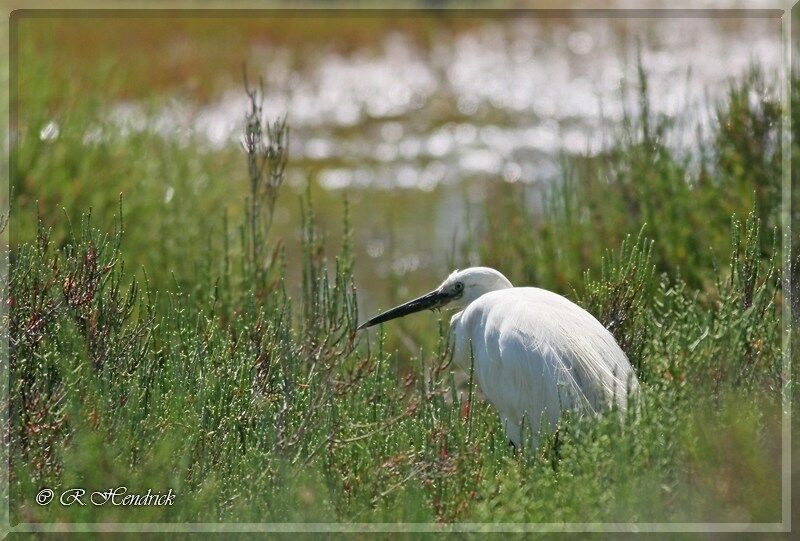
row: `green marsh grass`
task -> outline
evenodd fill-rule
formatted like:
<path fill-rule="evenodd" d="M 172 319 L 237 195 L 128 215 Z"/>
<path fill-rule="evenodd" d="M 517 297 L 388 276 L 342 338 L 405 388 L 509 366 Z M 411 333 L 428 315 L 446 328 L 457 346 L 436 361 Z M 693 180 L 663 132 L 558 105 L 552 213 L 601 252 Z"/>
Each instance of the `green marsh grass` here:
<path fill-rule="evenodd" d="M 112 133 L 95 145 L 83 145 L 81 127 L 98 120 L 96 107 L 76 100 L 56 142 L 41 141 L 48 87 L 21 100 L 19 138 L 13 150 L 12 250 L 9 282 L 11 495 L 12 522 L 215 521 L 276 522 L 407 522 L 780 521 L 780 256 L 776 242 L 780 183 L 778 105 L 760 90 L 763 80 L 755 72 L 732 84 L 727 101 L 718 105 L 716 130 L 705 154 L 684 155 L 660 142 L 671 126 L 642 109 L 630 113 L 610 151 L 595 157 L 565 159 L 562 180 L 546 193 L 542 212 L 531 213 L 519 186 L 495 183 L 486 221 L 474 233 L 482 263 L 498 267 L 514 281 L 552 288 L 582 303 L 612 330 L 633 361 L 644 389 L 635 416 L 567 417 L 539 448 L 513 453 L 497 417 L 474 384 L 461 384 L 449 362 L 446 321 L 427 316 L 428 332 L 412 329 L 418 352 L 399 348 L 392 326 L 357 335 L 358 291 L 355 237 L 346 204 L 334 208 L 340 225 L 322 223 L 313 177 L 297 205 L 296 236 L 281 239 L 269 225 L 283 181 L 283 125 L 251 124 L 251 141 L 249 178 L 223 178 L 226 163 L 248 164 L 241 154 L 204 155 L 203 150 L 141 131 L 124 137 Z M 173 489 L 178 495 L 174 508 L 138 508 L 38 506 L 33 499 L 40 487 L 102 489 L 122 485 L 133 491 Z M 218 210 L 233 182 L 251 198 L 231 214 Z M 164 206 L 166 185 L 181 194 L 180 205 Z M 104 176 L 117 178 L 122 198 L 103 189 Z M 252 173 L 264 164 L 265 178 Z"/>

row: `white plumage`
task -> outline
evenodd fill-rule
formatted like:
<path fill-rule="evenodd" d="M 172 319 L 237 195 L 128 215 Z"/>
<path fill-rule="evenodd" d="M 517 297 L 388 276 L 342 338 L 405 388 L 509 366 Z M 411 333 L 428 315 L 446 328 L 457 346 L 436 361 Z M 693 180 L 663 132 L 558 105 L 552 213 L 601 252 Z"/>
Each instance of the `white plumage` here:
<path fill-rule="evenodd" d="M 638 390 L 638 382 L 629 361 L 609 331 L 588 312 L 562 296 L 539 288 L 514 286 L 498 271 L 483 266 L 454 272 L 433 292 L 391 310 L 364 323 L 361 328 L 427 308 L 452 307 L 459 311 L 450 319 L 455 363 L 467 372 L 473 367 L 475 377 L 485 397 L 498 411 L 510 441 L 518 446 L 522 441 L 521 425 L 530 427 L 534 440 L 544 422 L 553 427 L 565 409 L 596 412 L 615 402 L 623 412 L 627 405 L 627 395 Z"/>

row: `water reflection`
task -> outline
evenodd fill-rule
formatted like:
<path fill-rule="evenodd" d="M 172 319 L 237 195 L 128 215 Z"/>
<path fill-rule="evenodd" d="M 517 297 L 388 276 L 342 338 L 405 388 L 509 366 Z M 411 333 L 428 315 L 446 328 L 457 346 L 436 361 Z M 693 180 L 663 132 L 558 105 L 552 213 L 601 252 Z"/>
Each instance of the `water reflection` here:
<path fill-rule="evenodd" d="M 636 95 L 622 96 L 621 85 L 636 82 L 636 51 L 639 44 L 649 77 L 654 112 L 675 118 L 679 127 L 674 145 L 692 143 L 698 135 L 695 126 L 709 122 L 708 102 L 723 93 L 727 79 L 738 76 L 752 63 L 773 71 L 780 63 L 779 28 L 775 20 L 703 18 L 659 19 L 615 19 L 593 18 L 565 20 L 525 18 L 490 21 L 471 31 L 454 33 L 444 25 L 426 48 L 397 32 L 387 35 L 377 48 L 357 50 L 350 54 L 323 50 L 313 55 L 298 48 L 262 46 L 258 70 L 266 79 L 265 113 L 272 118 L 287 112 L 293 129 L 291 145 L 296 163 L 320 172 L 320 183 L 330 190 L 356 187 L 432 189 L 435 185 L 488 176 L 528 182 L 553 174 L 558 153 L 592 153 L 601 150 L 609 130 L 621 121 L 625 108 L 635 108 Z M 240 88 L 230 88 L 209 106 L 197 108 L 185 103 L 172 103 L 147 123 L 142 107 L 131 103 L 119 104 L 112 115 L 124 130 L 152 129 L 174 137 L 200 135 L 210 146 L 219 147 L 236 143 L 246 103 Z"/>
<path fill-rule="evenodd" d="M 361 300 L 371 311 L 433 286 L 432 277 L 443 276 L 451 265 L 480 263 L 475 251 L 458 252 L 484 205 L 487 180 L 544 184 L 557 173 L 560 154 L 598 153 L 610 139 L 609 134 L 637 104 L 635 92 L 623 93 L 620 88 L 637 82 L 636 56 L 639 49 L 649 77 L 650 100 L 654 113 L 670 116 L 677 126 L 667 144 L 682 146 L 694 144 L 714 117 L 708 106 L 724 94 L 729 78 L 740 77 L 751 64 L 760 65 L 772 81 L 781 61 L 780 22 L 776 19 L 681 18 L 677 19 L 594 18 L 552 19 L 521 17 L 485 21 L 471 30 L 453 30 L 444 21 L 425 45 L 397 31 L 384 37 L 376 47 L 358 49 L 351 53 L 284 46 L 257 46 L 260 63 L 249 68 L 264 75 L 266 95 L 265 112 L 269 118 L 288 113 L 291 128 L 289 186 L 301 189 L 312 172 L 327 192 L 346 190 L 350 198 L 359 260 L 370 262 L 356 268 Z M 118 104 L 111 115 L 123 131 L 149 129 L 188 142 L 198 139 L 213 149 L 237 146 L 247 102 L 241 88 L 234 85 L 205 107 L 174 101 L 150 118 L 139 103 Z M 280 234 L 297 234 L 285 208 L 279 206 L 276 227 L 286 227 Z M 385 283 L 391 276 L 404 276 L 390 288 Z M 57 130 L 47 129 L 42 138 L 57 136 Z M 540 204 L 534 191 L 530 204 Z"/>

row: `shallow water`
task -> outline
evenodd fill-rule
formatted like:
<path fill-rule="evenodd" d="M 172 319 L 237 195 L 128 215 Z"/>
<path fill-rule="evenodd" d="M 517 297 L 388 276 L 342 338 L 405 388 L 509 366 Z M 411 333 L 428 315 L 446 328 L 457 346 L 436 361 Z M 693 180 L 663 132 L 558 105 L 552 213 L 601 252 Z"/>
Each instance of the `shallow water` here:
<path fill-rule="evenodd" d="M 686 18 L 675 19 L 609 18 L 540 19 L 525 17 L 489 20 L 474 30 L 453 32 L 444 25 L 425 49 L 397 30 L 383 37 L 377 46 L 346 53 L 288 46 L 257 46 L 254 55 L 262 64 L 250 68 L 265 79 L 265 115 L 271 119 L 287 113 L 292 130 L 291 146 L 294 160 L 319 172 L 319 181 L 326 189 L 367 188 L 431 190 L 439 184 L 456 184 L 470 178 L 501 178 L 507 181 L 535 182 L 555 173 L 559 154 L 596 153 L 627 110 L 636 108 L 637 47 L 640 43 L 654 112 L 675 118 L 679 124 L 673 144 L 690 145 L 698 138 L 697 126 L 706 126 L 711 119 L 708 104 L 723 96 L 728 79 L 742 75 L 750 65 L 760 65 L 770 74 L 781 64 L 780 23 L 776 19 Z M 240 86 L 224 91 L 208 105 L 171 104 L 155 118 L 155 128 L 173 136 L 199 134 L 213 147 L 237 144 L 247 102 Z M 116 107 L 114 115 L 122 124 L 141 125 L 142 108 L 127 102 Z M 624 98 L 621 88 L 634 88 Z M 295 169 L 295 176 L 305 177 L 304 171 Z"/>
<path fill-rule="evenodd" d="M 451 256 L 467 236 L 466 222 L 478 222 L 487 187 L 494 182 L 523 182 L 542 187 L 556 173 L 561 155 L 595 153 L 603 148 L 627 111 L 637 108 L 637 50 L 648 75 L 652 111 L 676 120 L 669 144 L 685 149 L 697 145 L 713 118 L 712 104 L 724 96 L 728 80 L 742 76 L 750 65 L 759 65 L 773 81 L 781 60 L 779 18 L 683 18 L 582 17 L 578 14 L 570 19 L 521 15 L 487 18 L 469 29 L 451 27 L 446 18 L 437 19 L 426 41 L 396 30 L 346 52 L 340 48 L 257 41 L 250 42 L 251 78 L 264 77 L 265 113 L 270 119 L 287 113 L 291 129 L 289 185 L 299 190 L 313 174 L 322 188 L 332 193 L 345 192 L 350 200 L 358 250 L 360 282 L 372 285 L 403 276 L 397 295 L 401 298 L 436 285 L 454 259 L 457 264 L 478 263 L 474 258 Z M 109 113 L 122 130 L 153 129 L 169 137 L 199 140 L 211 150 L 237 146 L 248 102 L 240 84 L 231 84 L 202 104 L 171 98 L 154 114 L 136 100 L 117 103 Z M 368 286 L 361 297 L 369 311 L 392 300 Z M 275 227 L 288 236 L 296 232 L 296 225 L 280 207 Z M 57 137 L 57 124 L 41 137 Z"/>

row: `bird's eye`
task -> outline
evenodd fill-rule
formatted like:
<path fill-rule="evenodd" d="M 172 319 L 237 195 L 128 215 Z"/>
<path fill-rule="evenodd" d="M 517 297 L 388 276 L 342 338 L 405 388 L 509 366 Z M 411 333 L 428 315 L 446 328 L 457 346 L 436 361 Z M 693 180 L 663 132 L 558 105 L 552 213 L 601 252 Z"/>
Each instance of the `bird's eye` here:
<path fill-rule="evenodd" d="M 462 292 L 464 288 L 464 284 L 461 282 L 457 282 L 455 285 L 455 291 L 458 292 Z"/>

